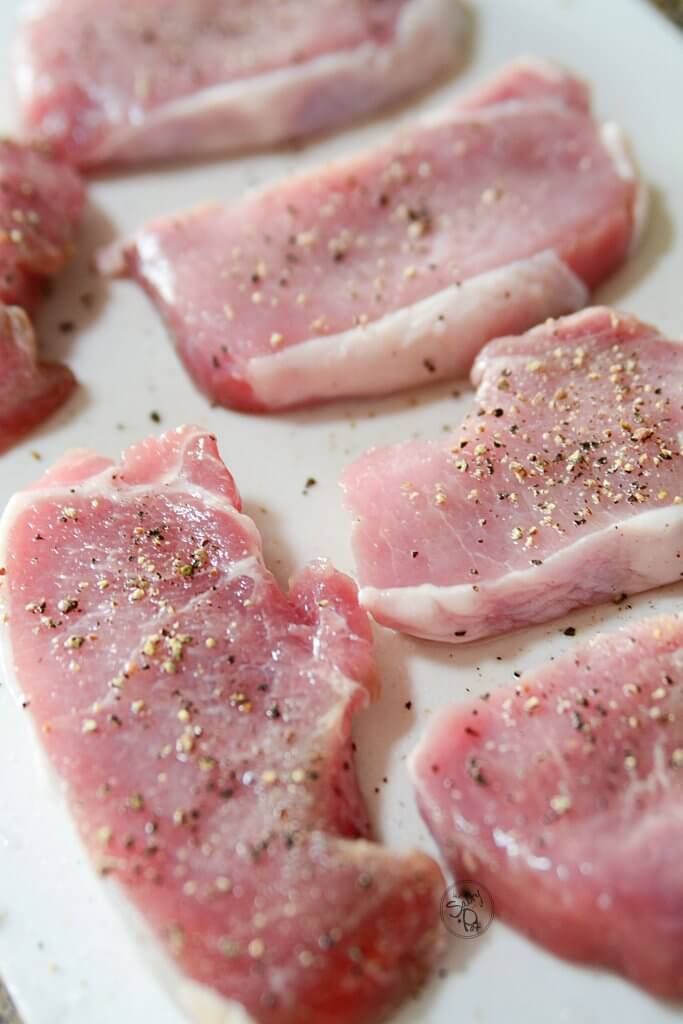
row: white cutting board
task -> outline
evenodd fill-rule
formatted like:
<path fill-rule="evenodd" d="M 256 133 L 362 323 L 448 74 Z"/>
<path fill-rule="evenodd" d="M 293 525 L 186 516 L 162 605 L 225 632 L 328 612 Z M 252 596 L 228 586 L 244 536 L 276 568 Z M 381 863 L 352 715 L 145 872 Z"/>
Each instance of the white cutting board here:
<path fill-rule="evenodd" d="M 159 411 L 165 429 L 191 420 L 212 429 L 263 536 L 268 561 L 282 582 L 301 562 L 322 553 L 350 571 L 348 527 L 336 482 L 344 465 L 372 444 L 435 436 L 460 420 L 470 400 L 467 383 L 438 386 L 389 400 L 337 405 L 310 412 L 256 418 L 211 408 L 185 376 L 154 311 L 132 283 L 100 283 L 87 268 L 94 249 L 118 232 L 130 231 L 146 219 L 200 202 L 239 196 L 247 188 L 361 147 L 420 109 L 437 107 L 523 51 L 561 60 L 592 82 L 597 113 L 620 120 L 630 135 L 654 195 L 651 220 L 637 257 L 597 296 L 683 335 L 683 37 L 643 0 L 474 0 L 473 39 L 464 74 L 397 113 L 315 144 L 268 155 L 119 175 L 93 183 L 92 204 L 78 260 L 57 285 L 39 320 L 46 352 L 69 363 L 82 383 L 79 393 L 57 419 L 0 459 L 0 505 L 70 446 L 92 445 L 109 456 L 156 429 L 149 412 Z M 26 716 L 0 684 L 0 970 L 28 1024 L 182 1024 L 184 1019 L 145 964 L 144 951 L 130 939 L 106 884 L 92 875 L 64 811 L 42 778 Z M 430 717 L 442 706 L 510 680 L 512 673 L 570 648 L 596 629 L 680 604 L 683 588 L 673 587 L 625 603 L 575 615 L 506 639 L 451 649 L 379 631 L 377 649 L 384 685 L 382 700 L 357 720 L 358 768 L 379 837 L 394 847 L 433 847 L 415 812 L 404 761 Z M 446 978 L 435 980 L 392 1024 L 591 1024 L 606 1020 L 629 1024 L 680 1022 L 683 1008 L 657 1002 L 617 977 L 555 960 L 495 920 L 484 936 L 472 942 L 449 937 Z M 1 0 L 0 129 L 11 129 L 13 115 L 7 80 L 12 25 L 21 0 Z M 305 497 L 301 491 L 310 476 L 319 481 Z M 574 640 L 562 635 L 569 623 L 577 627 Z M 651 942 L 647 921 L 642 922 L 642 942 Z M 90 310 L 81 301 L 84 294 L 92 296 Z"/>

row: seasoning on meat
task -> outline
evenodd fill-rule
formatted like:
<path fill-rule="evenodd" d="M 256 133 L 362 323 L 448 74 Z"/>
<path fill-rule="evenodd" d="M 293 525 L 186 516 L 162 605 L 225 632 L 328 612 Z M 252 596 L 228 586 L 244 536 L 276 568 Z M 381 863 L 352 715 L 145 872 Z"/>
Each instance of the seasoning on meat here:
<path fill-rule="evenodd" d="M 155 301 L 196 384 L 217 403 L 250 410 L 279 409 L 347 396 L 379 394 L 467 372 L 481 346 L 493 337 L 520 332 L 547 318 L 576 310 L 587 302 L 588 290 L 621 265 L 635 237 L 640 191 L 614 125 L 601 129 L 591 116 L 585 87 L 578 80 L 542 63 L 512 64 L 479 93 L 397 135 L 392 141 L 351 159 L 289 179 L 227 207 L 208 206 L 155 221 L 101 256 L 101 269 L 136 279 Z"/>
<path fill-rule="evenodd" d="M 473 370 L 473 383 L 478 387 L 472 410 L 459 430 L 442 443 L 419 441 L 370 451 L 347 470 L 344 480 L 347 504 L 354 517 L 353 542 L 361 583 L 361 602 L 381 623 L 427 638 L 461 643 L 550 620 L 575 607 L 587 606 L 675 581 L 683 577 L 683 462 L 683 344 L 663 338 L 653 327 L 601 307 L 545 324 L 520 337 L 495 340 L 482 351 Z"/>
<path fill-rule="evenodd" d="M 476 878 L 491 891 L 497 915 L 561 957 L 613 969 L 657 995 L 677 999 L 683 998 L 683 878 L 680 867 L 683 785 L 683 619 L 675 616 L 642 620 L 621 630 L 601 635 L 480 700 L 455 707 L 441 714 L 428 730 L 411 760 L 420 808 L 455 878 Z M 483 788 L 469 769 L 474 762 L 487 781 Z M 530 699 L 538 701 L 532 716 L 525 710 Z M 643 921 L 647 921 L 647 942 L 643 937 Z"/>
<path fill-rule="evenodd" d="M 419 853 L 397 854 L 369 841 L 368 820 L 352 766 L 351 717 L 368 702 L 376 684 L 369 623 L 358 606 L 355 585 L 322 560 L 307 566 L 284 595 L 263 564 L 259 535 L 241 511 L 235 484 L 219 457 L 215 438 L 195 428 L 185 428 L 130 448 L 118 466 L 87 450 L 66 455 L 41 481 L 12 499 L 3 520 L 0 595 L 7 615 L 5 679 L 15 674 L 52 767 L 64 783 L 81 834 L 101 873 L 114 878 L 180 970 L 173 977 L 191 999 L 238 1002 L 261 1024 L 368 1022 L 393 1008 L 427 974 L 438 948 L 441 875 L 435 863 Z"/>

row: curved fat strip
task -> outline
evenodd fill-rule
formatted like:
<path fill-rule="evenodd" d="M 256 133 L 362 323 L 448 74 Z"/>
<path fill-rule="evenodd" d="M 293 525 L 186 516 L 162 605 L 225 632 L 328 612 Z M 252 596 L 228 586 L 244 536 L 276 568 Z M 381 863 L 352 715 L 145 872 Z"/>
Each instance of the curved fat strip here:
<path fill-rule="evenodd" d="M 455 878 L 474 878 L 490 890 L 497 915 L 561 957 L 611 968 L 659 996 L 683 999 L 683 878 L 680 865 L 683 819 L 683 620 L 673 616 L 647 619 L 579 645 L 566 656 L 524 674 L 515 683 L 438 715 L 413 753 L 411 766 L 421 810 Z"/>
<path fill-rule="evenodd" d="M 368 703 L 376 687 L 370 628 L 353 583 L 321 559 L 301 571 L 285 596 L 264 566 L 255 524 L 239 511 L 239 497 L 211 434 L 189 427 L 130 448 L 118 465 L 80 451 L 66 457 L 35 486 L 13 497 L 3 517 L 0 540 L 4 676 L 20 688 L 52 769 L 64 783 L 71 810 L 95 865 L 115 882 L 161 945 L 177 993 L 189 979 L 213 1008 L 239 1003 L 258 1024 L 364 1024 L 388 1012 L 424 978 L 439 948 L 438 902 L 443 882 L 436 864 L 419 853 L 397 854 L 369 841 L 367 816 L 352 766 L 350 727 L 353 714 Z"/>
<path fill-rule="evenodd" d="M 446 445 L 420 441 L 371 451 L 348 469 L 343 480 L 347 503 L 354 516 L 353 544 L 361 582 L 361 602 L 380 622 L 426 638 L 462 643 L 549 620 L 571 609 L 676 581 L 683 572 L 683 469 L 681 459 L 683 388 L 676 366 L 683 370 L 683 348 L 632 317 L 620 316 L 607 309 L 593 309 L 537 328 L 523 336 L 492 341 L 479 355 L 471 375 L 478 388 L 473 412 Z"/>
<path fill-rule="evenodd" d="M 414 385 L 421 377 L 432 381 L 466 375 L 478 351 L 492 337 L 525 329 L 527 325 L 564 312 L 572 312 L 585 304 L 590 294 L 581 280 L 551 251 L 473 277 L 372 323 L 334 336 L 320 338 L 287 348 L 280 354 L 255 358 L 249 362 L 245 376 L 257 402 L 265 408 L 276 408 L 285 396 L 287 405 L 297 405 L 349 395 L 368 396 L 396 391 Z"/>
<path fill-rule="evenodd" d="M 411 587 L 381 588 L 363 587 L 360 592 L 361 605 L 383 624 L 425 639 L 468 642 L 557 618 L 572 609 L 598 604 L 626 594 L 634 594 L 678 580 L 682 574 L 679 565 L 683 548 L 683 510 L 672 506 L 643 513 L 623 523 L 610 525 L 544 560 L 540 566 L 510 572 L 493 581 L 478 584 L 476 592 L 470 583 L 451 586 L 438 586 L 426 583 Z M 653 541 L 656 545 L 656 558 L 652 550 Z"/>
<path fill-rule="evenodd" d="M 70 396 L 76 385 L 75 379 L 68 368 L 59 364 L 39 362 L 35 337 L 28 315 L 21 309 L 0 304 L 0 453 L 54 413 Z"/>
<path fill-rule="evenodd" d="M 521 331 L 546 317 L 573 311 L 586 301 L 587 291 L 619 267 L 633 242 L 640 193 L 636 175 L 624 150 L 592 120 L 583 83 L 546 63 L 527 60 L 510 66 L 474 96 L 399 133 L 391 142 L 352 159 L 292 178 L 229 207 L 207 206 L 149 224 L 132 239 L 102 254 L 100 269 L 138 280 L 164 316 L 182 358 L 198 386 L 218 403 L 251 410 L 278 409 L 344 396 L 383 393 L 466 369 L 479 347 L 500 331 Z"/>
<path fill-rule="evenodd" d="M 342 12 L 335 1 L 259 0 L 246 5 L 230 0 L 196 0 L 192 7 L 177 0 L 158 0 L 141 10 L 137 0 L 114 4 L 109 0 L 42 0 L 24 20 L 15 54 L 16 81 L 26 127 L 78 164 L 129 163 L 259 146 L 329 130 L 410 94 L 455 63 L 461 43 L 463 12 L 457 0 L 384 0 L 384 4 L 368 4 L 367 0 L 348 0 Z M 227 20 L 221 35 L 220 19 Z M 176 60 L 179 46 L 184 59 Z"/>

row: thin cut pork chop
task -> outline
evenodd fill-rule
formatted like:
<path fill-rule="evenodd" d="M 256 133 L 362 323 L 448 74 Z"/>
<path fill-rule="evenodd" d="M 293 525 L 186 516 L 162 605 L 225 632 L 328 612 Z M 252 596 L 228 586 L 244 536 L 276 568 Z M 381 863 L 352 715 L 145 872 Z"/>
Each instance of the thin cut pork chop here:
<path fill-rule="evenodd" d="M 347 503 L 354 516 L 354 548 L 362 586 L 361 602 L 381 622 L 421 637 L 461 643 L 549 620 L 566 611 L 665 584 L 683 577 L 683 466 L 680 455 L 683 426 L 683 344 L 663 338 L 654 328 L 605 308 L 596 308 L 539 327 L 520 337 L 498 339 L 483 350 L 474 367 L 475 405 L 459 431 L 441 443 L 419 441 L 371 451 L 347 470 L 344 481 Z"/>
<path fill-rule="evenodd" d="M 29 310 L 34 306 L 41 280 L 60 271 L 71 254 L 73 238 L 82 214 L 85 198 L 84 187 L 75 171 L 40 148 L 20 145 L 4 139 L 0 144 L 0 302 L 15 304 Z"/>
<path fill-rule="evenodd" d="M 413 757 L 412 767 L 422 812 L 456 879 L 475 879 L 490 889 L 497 914 L 560 956 L 613 968 L 657 995 L 683 999 L 683 667 L 683 620 L 670 617 L 646 620 L 608 635 L 598 636 L 571 655 L 523 675 L 517 684 L 442 714 L 427 733 Z"/>
<path fill-rule="evenodd" d="M 407 129 L 380 148 L 255 193 L 230 207 L 208 206 L 161 220 L 142 228 L 132 240 L 103 256 L 102 268 L 138 279 L 163 313 L 182 358 L 198 386 L 218 403 L 251 410 L 278 409 L 342 396 L 378 394 L 467 371 L 480 347 L 494 336 L 524 330 L 549 316 L 573 311 L 587 302 L 588 290 L 617 268 L 632 245 L 639 207 L 639 188 L 615 126 L 600 129 L 592 118 L 585 86 L 574 78 L 540 62 L 522 62 L 511 66 L 479 92 L 438 116 Z"/>
<path fill-rule="evenodd" d="M 64 0 L 33 0 L 23 21 L 15 55 L 15 77 L 26 130 L 50 142 L 56 150 L 78 165 L 92 165 L 186 156 L 272 143 L 333 128 L 411 93 L 453 65 L 460 46 L 462 11 L 457 0 L 242 0 Z"/>
<path fill-rule="evenodd" d="M 214 438 L 192 427 L 130 448 L 119 466 L 88 451 L 69 454 L 36 485 L 12 499 L 4 517 L 2 540 L 8 669 L 15 673 L 52 766 L 63 781 L 81 834 L 100 870 L 114 877 L 185 977 L 182 996 L 199 1021 L 241 1003 L 260 1024 L 325 1024 L 369 1021 L 392 1008 L 426 974 L 437 948 L 440 871 L 422 854 L 396 855 L 369 841 L 366 813 L 353 771 L 349 730 L 352 715 L 367 703 L 375 685 L 370 630 L 351 581 L 320 560 L 305 568 L 285 596 L 265 568 L 256 527 L 241 512 L 235 484 L 219 458 Z"/>
<path fill-rule="evenodd" d="M 47 418 L 63 404 L 73 391 L 76 382 L 70 370 L 63 365 L 39 362 L 35 337 L 30 321 L 25 312 L 17 307 L 8 307 L 0 302 L 0 452 Z"/>

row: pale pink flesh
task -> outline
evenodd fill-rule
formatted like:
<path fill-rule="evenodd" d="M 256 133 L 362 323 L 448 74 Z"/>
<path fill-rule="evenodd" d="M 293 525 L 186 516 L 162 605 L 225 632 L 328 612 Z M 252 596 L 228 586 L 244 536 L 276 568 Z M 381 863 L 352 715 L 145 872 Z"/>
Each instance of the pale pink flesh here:
<path fill-rule="evenodd" d="M 413 772 L 421 810 L 454 876 L 483 883 L 492 893 L 496 915 L 564 958 L 609 967 L 660 996 L 683 999 L 683 882 L 680 853 L 683 842 L 683 622 L 674 617 L 646 620 L 578 646 L 573 653 L 529 673 L 487 697 L 447 711 L 431 726 L 413 757 Z"/>
<path fill-rule="evenodd" d="M 81 834 L 100 869 L 115 878 L 179 967 L 189 978 L 242 1005 L 262 1024 L 319 1024 L 371 1020 L 395 1006 L 427 973 L 437 948 L 440 871 L 421 854 L 397 855 L 367 841 L 368 822 L 353 770 L 349 731 L 352 714 L 366 704 L 375 684 L 370 630 L 352 582 L 321 560 L 307 567 L 284 595 L 263 565 L 259 537 L 251 521 L 240 515 L 238 491 L 218 455 L 215 439 L 195 428 L 185 428 L 128 450 L 119 466 L 86 451 L 69 455 L 32 488 L 15 498 L 4 517 L 3 585 L 12 663 L 51 766 L 63 781 Z"/>
<path fill-rule="evenodd" d="M 76 383 L 72 373 L 67 367 L 59 364 L 39 362 L 35 338 L 29 319 L 22 309 L 6 306 L 0 302 L 0 453 L 55 412 L 70 396 Z"/>
<path fill-rule="evenodd" d="M 5 140 L 0 142 L 0 301 L 30 310 L 34 307 L 41 280 L 60 271 L 70 255 L 75 231 L 82 214 L 85 198 L 84 186 L 75 171 L 43 150 Z"/>
<path fill-rule="evenodd" d="M 472 411 L 460 429 L 443 442 L 419 441 L 370 451 L 347 470 L 343 481 L 347 504 L 354 517 L 354 550 L 367 606 L 380 621 L 436 639 L 465 641 L 548 620 L 572 608 L 678 579 L 683 571 L 679 546 L 673 559 L 656 541 L 667 531 L 680 533 L 682 525 L 683 470 L 679 434 L 683 429 L 683 346 L 634 318 L 598 308 L 543 325 L 520 337 L 496 340 L 482 351 L 472 373 L 477 390 Z M 435 601 L 451 587 L 462 587 L 462 613 L 445 614 L 417 627 L 409 608 L 398 622 L 390 610 L 392 594 L 430 583 Z M 632 519 L 659 509 L 663 517 L 615 551 L 609 546 Z M 599 534 L 605 538 L 597 550 L 583 550 L 580 545 Z M 413 611 L 418 615 L 421 596 L 415 591 Z M 508 593 L 496 592 L 509 579 Z M 642 547 L 651 538 L 652 550 Z"/>
<path fill-rule="evenodd" d="M 455 45 L 439 43 L 439 34 L 452 35 L 448 25 L 439 25 L 444 3 L 425 15 L 427 38 L 434 45 L 414 52 L 412 63 L 381 69 L 402 30 L 401 18 L 412 8 L 425 8 L 421 0 L 317 0 L 192 0 L 145 0 L 49 0 L 23 20 L 15 56 L 18 91 L 26 128 L 79 165 L 167 158 L 273 142 L 329 129 L 379 107 L 431 80 L 453 60 Z M 256 92 L 278 73 L 283 77 L 272 85 L 271 103 L 278 104 L 278 92 L 292 94 L 282 102 L 282 122 L 273 121 L 265 97 L 260 110 L 237 92 L 243 82 L 247 91 Z"/>
<path fill-rule="evenodd" d="M 362 347 L 363 327 L 481 275 L 553 251 L 588 287 L 597 284 L 621 264 L 633 239 L 637 182 L 620 174 L 588 109 L 585 88 L 577 79 L 545 66 L 523 63 L 511 66 L 484 89 L 458 104 L 439 120 L 407 129 L 390 143 L 349 160 L 290 180 L 228 207 L 205 207 L 151 223 L 102 263 L 140 282 L 156 303 L 196 384 L 217 402 L 245 409 L 281 408 L 302 402 L 298 394 L 288 394 L 286 373 L 278 397 L 264 399 L 251 378 L 257 361 L 270 360 L 274 369 L 292 348 L 329 337 L 343 365 L 344 347 L 352 338 Z M 458 321 L 436 308 L 428 329 L 434 334 L 431 357 L 417 362 L 412 383 L 417 384 L 439 376 L 440 356 L 459 346 Z M 307 402 L 331 395 L 330 382 L 315 380 L 329 372 L 310 360 Z M 549 311 L 558 315 L 576 307 L 576 287 Z M 397 358 L 396 341 L 386 335 L 386 361 Z M 534 306 L 519 330 L 537 322 Z M 500 311 L 493 311 L 491 331 L 500 320 Z M 353 386 L 344 385 L 337 396 L 353 392 Z"/>

